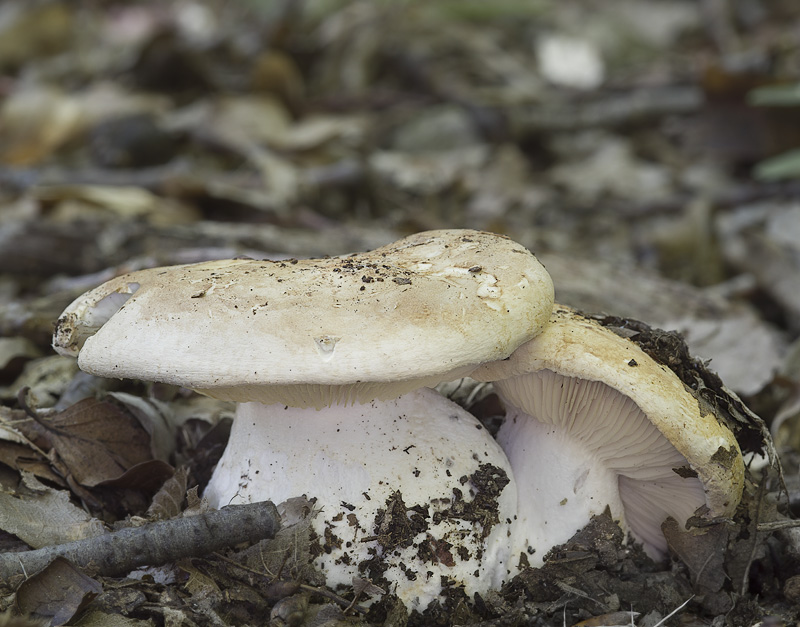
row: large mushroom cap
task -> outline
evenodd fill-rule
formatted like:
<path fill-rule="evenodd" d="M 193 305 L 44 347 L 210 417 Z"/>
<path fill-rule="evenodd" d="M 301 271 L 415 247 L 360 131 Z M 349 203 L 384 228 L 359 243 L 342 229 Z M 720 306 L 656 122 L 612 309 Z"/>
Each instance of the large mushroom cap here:
<path fill-rule="evenodd" d="M 699 507 L 706 505 L 708 517 L 730 516 L 741 498 L 744 474 L 742 456 L 734 435 L 669 368 L 657 362 L 631 341 L 565 307 L 557 306 L 543 333 L 521 347 L 507 360 L 483 366 L 471 374 L 475 379 L 492 381 L 510 411 L 498 437 L 510 458 L 518 486 L 529 486 L 530 494 L 520 494 L 520 506 L 534 498 L 540 499 L 530 516 L 541 528 L 529 532 L 554 538 L 551 530 L 545 530 L 544 512 L 562 523 L 573 507 L 585 514 L 599 513 L 608 504 L 654 557 L 663 553 L 667 547 L 659 526 L 668 515 L 682 523 Z M 575 528 L 554 539 L 554 545 L 567 540 Z"/>
<path fill-rule="evenodd" d="M 78 355 L 81 369 L 100 376 L 154 380 L 190 387 L 219 398 L 240 401 L 281 402 L 300 405 L 394 397 L 415 388 L 462 376 L 482 362 L 506 358 L 517 346 L 534 336 L 548 320 L 553 301 L 553 285 L 546 271 L 528 250 L 503 236 L 471 230 L 444 230 L 419 233 L 373 251 L 335 258 L 277 262 L 237 259 L 137 271 L 111 280 L 74 301 L 59 318 L 53 344 L 58 353 Z"/>

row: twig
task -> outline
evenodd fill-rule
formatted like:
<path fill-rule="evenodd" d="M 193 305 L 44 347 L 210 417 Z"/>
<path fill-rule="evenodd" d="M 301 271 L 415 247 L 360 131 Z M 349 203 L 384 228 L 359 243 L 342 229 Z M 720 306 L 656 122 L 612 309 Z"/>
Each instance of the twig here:
<path fill-rule="evenodd" d="M 37 572 L 57 557 L 64 557 L 80 568 L 99 575 L 119 576 L 144 565 L 161 565 L 181 558 L 204 555 L 243 542 L 254 542 L 274 536 L 280 525 L 280 519 L 276 508 L 270 501 L 251 504 L 230 506 L 220 510 L 189 517 L 157 522 L 68 543 L 24 552 L 0 554 L 0 580 L 7 580 L 14 576 Z"/>
<path fill-rule="evenodd" d="M 776 521 L 761 523 L 757 523 L 756 530 L 759 532 L 769 532 L 792 528 L 800 527 L 800 520 L 779 520 L 781 521 Z"/>
<path fill-rule="evenodd" d="M 658 88 L 644 88 L 608 96 L 598 101 L 569 106 L 564 104 L 528 106 L 510 108 L 507 114 L 512 137 L 516 139 L 533 133 L 552 132 L 601 127 L 602 128 L 641 123 L 668 115 L 693 113 L 700 109 L 703 103 L 703 94 L 697 87 L 676 85 Z"/>
<path fill-rule="evenodd" d="M 333 601 L 348 610 L 352 610 L 360 614 L 366 614 L 367 610 L 357 605 L 353 605 L 349 600 L 343 598 L 328 590 L 304 584 L 300 584 L 300 589 L 310 592 L 310 593 L 318 595 Z"/>
<path fill-rule="evenodd" d="M 694 598 L 694 594 L 683 603 L 675 609 L 669 614 L 660 620 L 654 627 L 662 627 L 666 621 L 677 613 L 681 610 Z"/>
<path fill-rule="evenodd" d="M 762 506 L 766 487 L 767 475 L 764 475 L 760 481 L 756 497 L 757 501 L 756 509 L 754 517 L 755 531 L 752 535 L 752 545 L 746 566 L 743 573 L 740 590 L 740 594 L 743 596 L 747 593 L 749 576 L 749 572 L 755 557 L 758 547 L 758 534 L 759 520 L 761 516 Z"/>
<path fill-rule="evenodd" d="M 601 607 L 604 611 L 608 611 L 608 607 L 603 603 L 593 598 L 582 591 L 567 584 L 561 581 L 557 581 L 556 585 L 561 591 L 571 595 L 591 601 Z"/>

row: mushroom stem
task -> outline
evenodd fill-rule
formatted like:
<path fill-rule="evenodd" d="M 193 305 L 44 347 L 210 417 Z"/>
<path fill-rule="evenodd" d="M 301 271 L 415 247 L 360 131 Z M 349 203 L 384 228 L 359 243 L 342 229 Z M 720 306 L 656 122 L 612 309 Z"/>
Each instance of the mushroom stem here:
<path fill-rule="evenodd" d="M 550 548 L 566 541 L 595 515 L 610 507 L 611 513 L 652 558 L 660 559 L 668 549 L 659 525 L 668 517 L 674 517 L 681 526 L 706 501 L 702 484 L 691 470 L 686 459 L 655 426 L 631 399 L 601 382 L 565 376 L 546 369 L 496 382 L 496 389 L 507 405 L 507 417 L 496 438 L 509 457 L 518 485 L 519 517 L 516 530 L 522 544 L 531 550 L 541 549 L 532 563 L 539 563 Z"/>
<path fill-rule="evenodd" d="M 443 577 L 463 584 L 468 595 L 498 587 L 508 574 L 511 552 L 507 538 L 516 507 L 516 492 L 507 458 L 497 443 L 472 415 L 431 389 L 420 389 L 395 399 L 359 405 L 334 405 L 321 410 L 242 402 L 238 407 L 228 446 L 204 494 L 214 507 L 271 499 L 275 504 L 301 495 L 316 499 L 314 510 L 321 510 L 310 523 L 322 547 L 313 564 L 325 573 L 328 586 L 350 585 L 354 575 L 375 580 L 377 574 L 410 608 L 423 608 L 441 592 Z"/>
<path fill-rule="evenodd" d="M 608 506 L 614 519 L 623 522 L 623 508 L 618 491 L 616 474 L 600 465 L 590 447 L 550 424 L 545 424 L 509 405 L 504 424 L 498 434 L 498 440 L 508 456 L 516 477 L 524 477 L 517 485 L 518 515 L 515 528 L 519 543 L 528 554 L 531 565 L 541 565 L 548 550 L 567 541 L 579 530 L 584 527 L 593 515 L 600 514 Z"/>

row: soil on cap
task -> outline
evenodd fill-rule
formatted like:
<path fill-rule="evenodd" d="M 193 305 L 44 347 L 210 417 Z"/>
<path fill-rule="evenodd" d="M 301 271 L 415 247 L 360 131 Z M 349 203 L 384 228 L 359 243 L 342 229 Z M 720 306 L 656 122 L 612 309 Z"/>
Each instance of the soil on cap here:
<path fill-rule="evenodd" d="M 710 370 L 705 362 L 692 356 L 683 337 L 677 331 L 666 331 L 652 327 L 640 321 L 613 316 L 591 315 L 590 317 L 601 325 L 624 337 L 631 339 L 646 353 L 656 361 L 671 369 L 699 400 L 702 406 L 713 412 L 735 435 L 743 453 L 765 454 L 769 452 L 766 443 L 770 440 L 767 429 L 762 420 L 747 408 L 742 401 L 727 389 L 717 374 Z"/>

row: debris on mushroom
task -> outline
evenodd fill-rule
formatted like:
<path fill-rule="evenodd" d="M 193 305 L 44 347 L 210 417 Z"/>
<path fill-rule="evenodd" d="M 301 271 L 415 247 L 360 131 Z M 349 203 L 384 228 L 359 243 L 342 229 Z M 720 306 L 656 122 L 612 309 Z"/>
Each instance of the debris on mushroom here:
<path fill-rule="evenodd" d="M 53 343 L 57 351 L 78 356 L 79 367 L 98 376 L 136 378 L 182 385 L 213 397 L 240 402 L 228 448 L 205 493 L 214 505 L 307 496 L 322 511 L 312 522 L 323 547 L 315 563 L 327 573 L 329 584 L 349 583 L 354 575 L 381 578 L 409 607 L 422 607 L 453 583 L 472 593 L 498 586 L 509 572 L 507 536 L 516 508 L 516 492 L 504 453 L 472 417 L 436 393 L 422 388 L 465 376 L 482 363 L 505 359 L 546 325 L 553 305 L 553 286 L 548 274 L 529 251 L 503 236 L 468 229 L 419 233 L 373 251 L 326 259 L 279 261 L 229 260 L 138 271 L 111 280 L 74 301 L 59 319 Z"/>
<path fill-rule="evenodd" d="M 516 492 L 507 458 L 498 444 L 471 414 L 433 390 L 424 387 L 391 400 L 352 405 L 336 404 L 321 410 L 254 403 L 240 403 L 228 445 L 205 495 L 214 507 L 269 499 L 279 503 L 304 494 L 314 499 L 315 518 L 310 522 L 317 539 L 313 542 L 314 565 L 324 573 L 328 586 L 349 586 L 354 576 L 361 576 L 399 595 L 411 608 L 424 609 L 441 591 L 441 576 L 464 586 L 467 595 L 499 588 L 511 567 L 508 532 L 517 507 Z"/>
<path fill-rule="evenodd" d="M 656 361 L 630 340 L 565 307 L 557 306 L 543 332 L 517 350 L 509 359 L 480 367 L 471 377 L 493 382 L 508 411 L 497 437 L 509 457 L 518 489 L 519 515 L 515 532 L 520 546 L 530 555 L 529 563 L 539 565 L 550 548 L 565 541 L 608 506 L 613 516 L 653 558 L 664 557 L 667 547 L 660 525 L 670 516 L 682 526 L 695 514 L 708 519 L 731 516 L 741 497 L 744 481 L 743 458 L 735 436 L 710 406 L 706 404 L 666 366 Z"/>

